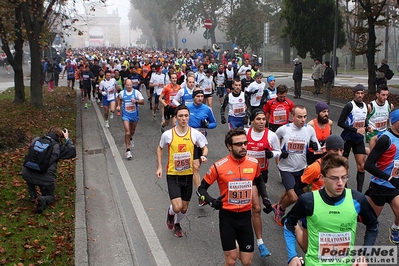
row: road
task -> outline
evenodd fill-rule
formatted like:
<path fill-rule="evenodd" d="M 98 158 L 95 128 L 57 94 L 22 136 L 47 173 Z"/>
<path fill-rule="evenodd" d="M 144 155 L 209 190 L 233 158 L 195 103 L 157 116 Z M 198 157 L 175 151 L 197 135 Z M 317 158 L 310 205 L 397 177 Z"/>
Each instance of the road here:
<path fill-rule="evenodd" d="M 125 160 L 124 130 L 119 116 L 110 121 L 111 128 L 107 129 L 103 126 L 102 111 L 96 104 L 88 110 L 84 110 L 81 105 L 81 112 L 86 112 L 82 119 L 89 119 L 101 135 L 98 146 L 102 147 L 107 160 L 104 174 L 108 177 L 112 189 L 103 192 L 98 184 L 97 192 L 92 190 L 95 183 L 96 176 L 84 177 L 92 182 L 86 189 L 86 201 L 95 200 L 95 194 L 106 193 L 112 194 L 112 203 L 104 203 L 118 207 L 116 219 L 122 217 L 123 229 L 119 231 L 126 235 L 127 241 L 120 241 L 119 246 L 107 249 L 106 244 L 99 249 L 100 239 L 114 232 L 101 232 L 109 229 L 96 228 L 89 218 L 87 222 L 88 240 L 88 251 L 90 259 L 90 265 L 105 265 L 103 259 L 110 256 L 118 256 L 114 249 L 120 249 L 120 253 L 124 252 L 123 248 L 127 247 L 133 254 L 134 265 L 160 265 L 164 266 L 171 265 L 183 266 L 188 265 L 223 265 L 224 259 L 218 232 L 218 212 L 208 206 L 198 207 L 197 201 L 194 197 L 189 207 L 187 215 L 181 224 L 186 233 L 185 237 L 179 239 L 174 236 L 173 231 L 168 230 L 165 225 L 166 211 L 170 203 L 168 195 L 165 177 L 159 179 L 155 176 L 156 166 L 156 149 L 161 135 L 160 130 L 160 114 L 154 122 L 148 103 L 139 108 L 141 119 L 136 130 L 135 138 L 135 146 L 132 150 L 133 160 L 129 161 Z M 253 265 L 285 265 L 287 256 L 283 234 L 283 228 L 278 226 L 273 220 L 272 214 L 262 214 L 263 228 L 263 239 L 273 255 L 267 258 L 260 258 L 259 253 L 256 248 Z M 227 126 L 219 123 L 217 128 L 209 131 L 208 137 L 209 147 L 208 163 L 201 166 L 201 177 L 212 163 L 229 154 L 224 144 L 224 136 L 227 131 Z M 393 221 L 393 215 L 388 205 L 386 206 L 380 217 L 380 231 L 376 245 L 391 245 L 388 239 L 388 230 Z M 276 165 L 271 161 L 269 175 L 268 192 L 272 202 L 277 202 L 284 189 L 278 177 Z M 302 104 L 307 108 L 309 120 L 315 116 L 314 108 L 316 101 L 320 100 L 304 93 L 302 99 L 293 99 L 295 104 Z M 285 83 L 288 87 L 292 87 L 291 73 L 272 73 L 276 76 L 277 84 Z M 341 111 L 343 104 L 333 101 L 331 105 L 330 117 L 335 123 Z M 355 187 L 356 170 L 353 155 L 350 155 L 350 173 L 351 177 L 348 182 L 351 188 Z M 367 78 L 363 76 L 356 76 L 349 80 L 341 79 L 343 85 L 353 86 L 358 83 L 366 83 Z M 361 245 L 364 234 L 364 226 L 359 224 L 356 243 Z M 0 70 L 0 77 L 5 84 L 12 83 L 12 76 Z M 213 109 L 218 122 L 220 122 L 220 115 L 219 106 L 215 97 Z M 210 194 L 216 197 L 219 193 L 215 183 L 210 189 Z M 86 168 L 97 168 L 95 162 L 84 161 Z M 86 217 L 95 211 L 89 204 L 86 210 Z M 338 135 L 342 130 L 335 125 L 332 130 Z M 304 86 L 313 84 L 310 79 L 303 82 Z M 366 174 L 365 190 L 371 175 Z M 113 219 L 108 214 L 103 213 L 103 219 Z M 105 207 L 100 205 L 97 211 L 101 213 Z M 85 147 L 86 151 L 94 147 Z M 163 163 L 166 164 L 166 152 Z M 287 96 L 293 98 L 292 92 Z"/>
<path fill-rule="evenodd" d="M 157 179 L 155 175 L 156 167 L 156 150 L 160 137 L 160 115 L 153 121 L 148 103 L 140 108 L 141 119 L 136 130 L 135 139 L 135 146 L 132 150 L 133 160 L 128 162 L 124 156 L 124 132 L 119 116 L 111 120 L 109 129 L 101 127 L 105 133 L 106 141 L 113 143 L 108 149 L 112 149 L 117 153 L 113 155 L 118 164 L 122 162 L 127 171 L 118 174 L 118 167 L 109 162 L 113 175 L 122 209 L 127 222 L 128 230 L 132 235 L 136 257 L 139 265 L 222 265 L 224 261 L 218 231 L 218 213 L 208 206 L 202 207 L 197 207 L 197 201 L 194 196 L 186 217 L 181 224 L 186 233 L 185 237 L 178 239 L 166 228 L 165 221 L 166 211 L 169 205 L 169 200 L 165 178 Z M 272 251 L 272 256 L 264 259 L 260 258 L 258 251 L 255 251 L 253 265 L 284 265 L 286 261 L 285 243 L 283 237 L 283 228 L 276 225 L 271 214 L 267 215 L 263 213 L 263 238 L 268 248 Z M 201 166 L 201 177 L 212 163 L 228 154 L 227 150 L 224 145 L 224 136 L 227 131 L 227 126 L 219 123 L 217 128 L 209 131 L 208 137 L 209 147 L 208 163 Z M 268 190 L 272 202 L 277 202 L 284 189 L 278 177 L 275 163 L 270 164 Z M 388 238 L 388 229 L 393 221 L 393 215 L 387 206 L 380 217 L 380 233 L 376 245 L 390 245 Z M 302 99 L 295 99 L 294 103 L 304 105 L 309 111 L 309 119 L 314 117 L 314 106 L 316 102 L 314 98 L 304 95 Z M 349 186 L 354 189 L 356 172 L 353 154 L 350 158 L 350 173 Z M 331 119 L 336 122 L 343 106 L 335 102 L 331 107 Z M 359 224 L 357 243 L 361 245 L 364 233 L 364 226 Z M 218 196 L 217 184 L 210 188 L 210 195 Z M 218 121 L 220 121 L 219 107 L 217 103 L 213 109 Z M 126 194 L 126 191 L 132 192 L 133 187 L 137 197 L 132 197 Z M 335 125 L 333 129 L 334 133 L 338 134 L 342 131 Z M 97 116 L 101 119 L 99 107 L 95 106 Z M 370 176 L 366 174 L 365 190 Z M 164 165 L 167 159 L 164 155 Z"/>

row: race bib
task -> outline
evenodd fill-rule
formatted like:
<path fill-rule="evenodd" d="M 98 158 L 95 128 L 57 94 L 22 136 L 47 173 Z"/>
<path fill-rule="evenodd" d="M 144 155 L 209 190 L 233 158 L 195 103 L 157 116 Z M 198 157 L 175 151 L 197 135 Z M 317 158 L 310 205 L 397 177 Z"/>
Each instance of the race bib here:
<path fill-rule="evenodd" d="M 360 121 L 355 120 L 353 126 L 354 127 L 358 129 L 360 128 L 364 128 L 365 126 L 365 121 L 363 120 L 358 120 Z"/>
<path fill-rule="evenodd" d="M 350 250 L 351 236 L 351 232 L 343 232 L 339 233 L 319 233 L 319 243 L 318 258 L 321 260 L 328 260 L 341 259 L 347 256 L 347 252 Z"/>
<path fill-rule="evenodd" d="M 108 94 L 111 95 L 115 93 L 115 89 L 110 89 L 109 91 L 108 89 Z"/>
<path fill-rule="evenodd" d="M 394 178 L 399 178 L 399 160 L 394 160 L 394 166 L 391 172 L 391 176 Z"/>
<path fill-rule="evenodd" d="M 228 185 L 228 203 L 233 204 L 246 204 L 250 203 L 252 196 L 252 181 L 235 181 L 233 182 L 229 182 Z"/>
<path fill-rule="evenodd" d="M 182 171 L 187 170 L 191 168 L 191 156 L 190 152 L 184 152 L 180 153 L 175 153 L 174 156 L 174 165 L 175 171 Z"/>
<path fill-rule="evenodd" d="M 243 103 L 236 103 L 238 104 L 234 104 L 233 107 L 233 111 L 234 115 L 244 115 L 245 113 L 245 104 Z"/>
<path fill-rule="evenodd" d="M 303 154 L 305 151 L 306 141 L 304 138 L 296 137 L 291 137 L 288 139 L 287 146 L 287 151 L 290 153 L 299 154 Z"/>
<path fill-rule="evenodd" d="M 287 116 L 285 108 L 284 110 L 277 110 L 273 111 L 274 124 L 283 124 L 287 123 Z"/>
<path fill-rule="evenodd" d="M 387 124 L 387 120 L 382 118 L 378 118 L 376 122 L 375 121 L 375 125 L 376 129 L 380 131 L 386 128 Z"/>
<path fill-rule="evenodd" d="M 257 151 L 247 150 L 247 155 L 249 156 L 257 159 L 260 166 L 260 168 L 265 168 L 265 164 L 267 159 L 265 157 L 265 152 L 263 151 Z"/>
<path fill-rule="evenodd" d="M 212 92 L 212 88 L 205 88 L 204 92 L 211 93 Z"/>
<path fill-rule="evenodd" d="M 125 108 L 126 112 L 131 113 L 132 113 L 136 111 L 136 104 L 134 104 L 131 102 L 126 102 L 125 104 Z"/>

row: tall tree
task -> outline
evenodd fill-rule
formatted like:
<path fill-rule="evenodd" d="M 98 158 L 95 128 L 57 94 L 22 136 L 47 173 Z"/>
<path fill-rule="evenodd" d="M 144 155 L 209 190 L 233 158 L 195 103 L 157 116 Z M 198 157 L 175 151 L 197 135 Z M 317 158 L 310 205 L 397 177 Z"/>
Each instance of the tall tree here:
<path fill-rule="evenodd" d="M 283 30 L 283 37 L 289 36 L 290 40 L 290 45 L 296 47 L 298 56 L 305 58 L 308 51 L 312 58 L 320 58 L 326 53 L 330 53 L 333 49 L 334 23 L 334 18 L 335 0 L 284 0 L 284 6 L 281 16 L 287 23 Z M 338 38 L 337 47 L 342 48 L 345 44 L 345 33 L 343 30 L 343 21 L 341 15 L 339 15 L 338 30 Z"/>
<path fill-rule="evenodd" d="M 2 50 L 6 53 L 8 62 L 10 63 L 14 71 L 14 103 L 23 103 L 25 100 L 25 96 L 23 72 L 23 44 L 24 44 L 22 19 L 21 10 L 21 5 L 19 0 L 11 0 L 9 1 L 4 1 L 0 3 L 0 38 L 2 41 Z M 12 53 L 10 48 L 13 44 L 14 52 Z"/>
<path fill-rule="evenodd" d="M 227 18 L 226 34 L 229 40 L 245 50 L 248 47 L 250 47 L 254 53 L 258 53 L 263 43 L 263 39 L 264 24 L 266 21 L 267 16 L 265 16 L 263 11 L 260 7 L 261 5 L 260 1 L 255 0 L 241 0 L 238 4 L 234 6 L 233 12 L 231 16 Z"/>

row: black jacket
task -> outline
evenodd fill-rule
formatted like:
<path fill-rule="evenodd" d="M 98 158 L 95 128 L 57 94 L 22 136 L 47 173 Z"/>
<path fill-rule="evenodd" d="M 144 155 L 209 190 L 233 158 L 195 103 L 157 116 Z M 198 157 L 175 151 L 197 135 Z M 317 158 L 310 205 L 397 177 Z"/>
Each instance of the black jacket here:
<path fill-rule="evenodd" d="M 48 169 L 46 173 L 42 173 L 31 169 L 24 166 L 22 168 L 22 175 L 25 181 L 37 185 L 50 185 L 54 183 L 56 176 L 57 168 L 57 164 L 59 159 L 68 159 L 76 157 L 76 150 L 74 144 L 70 139 L 66 144 L 62 145 L 56 135 L 52 133 L 48 133 L 47 136 L 51 137 L 56 143 L 53 148 L 52 157 L 51 161 L 53 162 Z M 35 138 L 31 144 L 32 144 L 39 138 Z"/>
<path fill-rule="evenodd" d="M 325 84 L 333 81 L 334 77 L 334 72 L 332 68 L 330 67 L 326 67 L 324 72 L 323 79 L 323 83 L 325 83 Z"/>
<path fill-rule="evenodd" d="M 303 74 L 302 63 L 300 62 L 296 64 L 295 65 L 295 66 L 293 74 L 293 80 L 297 82 L 298 81 L 302 81 Z"/>

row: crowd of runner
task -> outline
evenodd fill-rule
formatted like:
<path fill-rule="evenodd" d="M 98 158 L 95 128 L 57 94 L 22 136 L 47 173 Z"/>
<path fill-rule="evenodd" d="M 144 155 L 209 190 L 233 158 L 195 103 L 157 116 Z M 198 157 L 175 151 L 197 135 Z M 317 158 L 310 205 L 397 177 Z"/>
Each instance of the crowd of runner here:
<path fill-rule="evenodd" d="M 337 266 L 346 257 L 319 253 L 321 245 L 329 247 L 338 244 L 344 248 L 353 246 L 358 221 L 366 225 L 365 247 L 374 245 L 378 232 L 378 217 L 385 203 L 389 204 L 395 216 L 394 222 L 390 228 L 389 240 L 394 244 L 399 244 L 399 134 L 399 111 L 387 102 L 388 88 L 384 83 L 378 86 L 375 100 L 367 104 L 363 102 L 365 87 L 359 83 L 353 89 L 353 99 L 345 105 L 337 122 L 343 130 L 340 136 L 332 133 L 333 123 L 329 117 L 330 106 L 324 102 L 319 102 L 315 105 L 316 117 L 307 122 L 309 110 L 287 98 L 288 87 L 283 84 L 276 86 L 275 76 L 264 77 L 259 70 L 259 61 L 239 49 L 218 54 L 205 50 L 144 51 L 133 49 L 93 49 L 66 51 L 62 77 L 66 74 L 69 89 L 81 89 L 81 102 L 87 110 L 95 100 L 104 109 L 104 126 L 109 128 L 109 120 L 116 115 L 121 116 L 125 132 L 126 159 L 132 159 L 133 136 L 139 119 L 139 106 L 148 102 L 154 119 L 160 114 L 162 121 L 159 128 L 162 134 L 157 150 L 158 167 L 155 174 L 160 178 L 164 175 L 162 160 L 164 147 L 169 154 L 165 171 L 171 203 L 167 211 L 166 225 L 178 238 L 184 235 L 181 223 L 188 209 L 194 186 L 199 206 L 209 205 L 220 211 L 219 224 L 222 246 L 226 260 L 225 265 L 234 265 L 239 258 L 243 265 L 251 265 L 254 249 L 254 232 L 256 239 L 256 244 L 262 257 L 271 256 L 270 252 L 262 238 L 261 201 L 265 213 L 273 212 L 275 222 L 284 228 L 289 265 L 321 265 L 322 259 L 334 259 Z M 220 108 L 220 123 L 229 125 L 224 142 L 230 153 L 212 165 L 201 181 L 200 165 L 208 161 L 207 133 L 218 124 L 212 110 L 215 105 L 212 99 L 218 99 Z M 274 159 L 285 190 L 278 201 L 273 204 L 267 194 L 266 187 L 268 180 L 269 162 Z M 352 150 L 355 156 L 357 171 L 356 177 L 357 187 L 354 191 L 347 188 L 348 172 L 348 158 Z M 220 195 L 212 197 L 207 190 L 214 182 L 218 183 Z M 365 169 L 372 174 L 370 185 L 363 195 Z M 295 248 L 296 240 L 306 255 L 304 259 L 299 258 Z M 286 212 L 287 208 L 294 204 L 292 209 Z M 354 265 L 364 265 L 355 261 Z"/>

